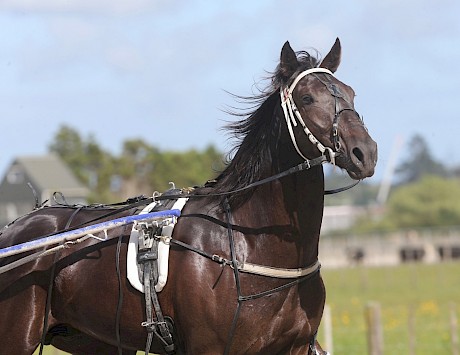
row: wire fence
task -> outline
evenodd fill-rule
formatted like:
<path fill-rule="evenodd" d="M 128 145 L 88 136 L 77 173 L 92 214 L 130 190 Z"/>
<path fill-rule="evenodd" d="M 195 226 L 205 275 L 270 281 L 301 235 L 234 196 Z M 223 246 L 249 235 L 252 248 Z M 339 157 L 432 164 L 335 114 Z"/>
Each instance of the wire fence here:
<path fill-rule="evenodd" d="M 337 270 L 323 270 L 327 293 L 327 305 L 323 316 L 319 339 L 324 343 L 327 350 L 336 355 L 345 354 L 404 354 L 413 355 L 434 354 L 459 355 L 459 336 L 458 321 L 460 306 L 458 299 L 460 292 L 458 277 L 460 270 L 460 262 L 451 262 L 431 265 L 417 264 L 375 268 L 359 267 Z"/>
<path fill-rule="evenodd" d="M 380 303 L 370 302 L 364 307 L 360 313 L 352 314 L 340 313 L 335 315 L 333 311 L 326 311 L 323 317 L 320 339 L 323 343 L 325 348 L 333 355 L 348 354 L 367 354 L 371 355 L 396 354 L 416 355 L 421 354 L 444 354 L 459 355 L 458 313 L 457 306 L 453 303 L 440 306 L 433 303 L 423 304 L 405 309 L 389 307 L 382 307 Z M 331 308 L 326 305 L 326 310 Z M 332 327 L 325 326 L 329 323 Z"/>

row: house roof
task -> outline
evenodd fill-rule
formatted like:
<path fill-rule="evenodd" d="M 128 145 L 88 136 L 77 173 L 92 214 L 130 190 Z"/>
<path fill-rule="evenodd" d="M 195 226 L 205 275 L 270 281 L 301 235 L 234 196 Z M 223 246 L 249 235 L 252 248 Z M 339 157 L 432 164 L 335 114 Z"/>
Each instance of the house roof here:
<path fill-rule="evenodd" d="M 83 184 L 78 181 L 67 165 L 56 155 L 50 154 L 51 155 L 37 156 L 24 156 L 16 158 L 13 165 L 19 164 L 24 169 L 35 187 L 42 191 L 46 189 L 50 190 L 63 189 L 81 189 L 86 190 Z"/>

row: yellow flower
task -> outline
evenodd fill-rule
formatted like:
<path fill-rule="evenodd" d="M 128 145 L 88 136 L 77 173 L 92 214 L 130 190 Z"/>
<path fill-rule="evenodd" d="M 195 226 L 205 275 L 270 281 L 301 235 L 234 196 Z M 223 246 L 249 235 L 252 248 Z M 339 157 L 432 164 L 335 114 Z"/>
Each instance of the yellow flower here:
<path fill-rule="evenodd" d="M 346 326 L 350 324 L 350 314 L 349 316 L 348 312 L 343 312 L 341 318 L 342 324 Z"/>
<path fill-rule="evenodd" d="M 421 303 L 419 306 L 418 310 L 421 314 L 426 315 L 436 315 L 439 313 L 439 309 L 437 303 L 431 300 L 430 301 L 426 301 Z"/>

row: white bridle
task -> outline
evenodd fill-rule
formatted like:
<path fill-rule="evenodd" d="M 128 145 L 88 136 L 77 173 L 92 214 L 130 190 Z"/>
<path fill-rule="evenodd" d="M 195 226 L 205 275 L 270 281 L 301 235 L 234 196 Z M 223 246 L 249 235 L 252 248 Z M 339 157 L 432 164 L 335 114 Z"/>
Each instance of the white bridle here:
<path fill-rule="evenodd" d="M 332 148 L 324 146 L 312 133 L 306 125 L 294 102 L 292 94 L 296 86 L 302 78 L 312 73 L 326 73 L 333 76 L 333 74 L 330 70 L 323 68 L 311 68 L 300 73 L 289 87 L 280 88 L 281 103 L 286 121 L 287 127 L 293 144 L 298 154 L 305 160 L 309 160 L 300 150 L 296 141 L 293 129 L 293 127 L 297 127 L 297 120 L 302 127 L 304 132 L 307 136 L 311 143 L 315 145 L 323 156 L 327 150 L 330 162 L 335 165 L 335 159 L 336 153 Z"/>

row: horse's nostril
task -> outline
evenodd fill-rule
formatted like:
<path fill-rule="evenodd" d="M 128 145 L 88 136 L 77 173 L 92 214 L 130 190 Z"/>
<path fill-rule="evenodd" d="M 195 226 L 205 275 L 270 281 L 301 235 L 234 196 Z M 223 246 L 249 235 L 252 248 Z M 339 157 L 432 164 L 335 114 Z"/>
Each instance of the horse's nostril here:
<path fill-rule="evenodd" d="M 362 151 L 358 147 L 354 147 L 356 148 L 353 148 L 352 152 L 361 163 L 364 163 L 364 155 Z"/>

